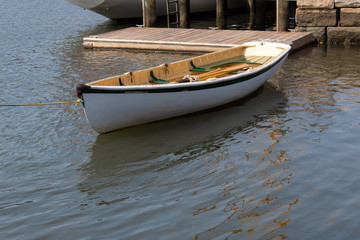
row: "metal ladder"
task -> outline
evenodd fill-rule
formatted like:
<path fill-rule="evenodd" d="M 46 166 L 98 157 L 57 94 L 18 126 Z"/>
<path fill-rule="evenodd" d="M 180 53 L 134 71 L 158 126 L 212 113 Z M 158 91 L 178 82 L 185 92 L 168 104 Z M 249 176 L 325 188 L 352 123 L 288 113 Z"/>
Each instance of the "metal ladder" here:
<path fill-rule="evenodd" d="M 167 19 L 167 25 L 169 29 L 172 25 L 176 25 L 177 29 L 179 26 L 179 1 L 177 0 L 166 0 Z M 171 16 L 175 16 L 175 21 L 173 22 L 170 21 Z"/>

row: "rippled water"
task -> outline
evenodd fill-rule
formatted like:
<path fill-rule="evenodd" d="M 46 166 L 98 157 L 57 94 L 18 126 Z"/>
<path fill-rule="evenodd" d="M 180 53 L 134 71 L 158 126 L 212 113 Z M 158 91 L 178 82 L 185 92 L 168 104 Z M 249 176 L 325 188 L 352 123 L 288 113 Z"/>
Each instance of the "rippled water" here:
<path fill-rule="evenodd" d="M 309 47 L 291 55 L 282 68 L 268 83 L 249 98 L 214 110 L 179 118 L 150 124 L 102 135 L 98 135 L 90 128 L 80 107 L 70 105 L 0 108 L 0 239 L 287 239 L 360 239 L 358 220 L 360 213 L 359 141 L 360 127 L 360 48 L 330 47 Z M 0 54 L 0 104 L 29 103 L 75 100 L 75 85 L 115 74 L 177 60 L 190 56 L 176 53 L 151 53 L 120 51 L 90 51 L 81 49 L 82 37 L 122 27 L 104 18 L 73 6 L 64 1 L 15 0 L 0 4 Z"/>

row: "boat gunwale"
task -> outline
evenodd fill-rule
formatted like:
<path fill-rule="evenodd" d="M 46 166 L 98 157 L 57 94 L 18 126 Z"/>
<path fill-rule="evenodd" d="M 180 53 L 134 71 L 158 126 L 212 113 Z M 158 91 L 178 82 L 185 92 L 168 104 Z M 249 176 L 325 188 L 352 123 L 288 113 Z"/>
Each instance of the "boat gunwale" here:
<path fill-rule="evenodd" d="M 257 76 L 269 70 L 289 54 L 292 46 L 280 43 L 275 43 L 281 45 L 284 50 L 270 62 L 249 71 L 239 73 L 224 77 L 205 80 L 204 81 L 169 84 L 141 85 L 117 86 L 100 86 L 96 85 L 84 84 L 90 88 L 84 90 L 83 93 L 130 93 L 143 92 L 150 93 L 152 92 L 179 91 L 198 90 L 223 86 L 235 84 L 239 82 L 243 82 L 251 79 L 255 76 Z"/>

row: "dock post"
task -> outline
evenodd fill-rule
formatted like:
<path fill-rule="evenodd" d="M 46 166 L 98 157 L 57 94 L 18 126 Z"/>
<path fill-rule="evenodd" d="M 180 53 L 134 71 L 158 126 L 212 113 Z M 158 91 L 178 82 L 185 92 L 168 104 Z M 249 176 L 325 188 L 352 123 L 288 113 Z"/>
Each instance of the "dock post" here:
<path fill-rule="evenodd" d="M 288 30 L 289 22 L 289 2 L 286 0 L 277 0 L 277 24 L 276 22 L 277 27 L 277 31 L 286 31 Z"/>
<path fill-rule="evenodd" d="M 190 0 L 179 0 L 179 10 L 180 14 L 179 25 L 180 28 L 189 28 L 190 26 L 189 13 L 190 15 Z"/>
<path fill-rule="evenodd" d="M 249 7 L 249 19 L 248 28 L 251 30 L 253 30 L 255 26 L 255 15 L 256 11 L 255 10 L 255 0 L 247 0 Z"/>
<path fill-rule="evenodd" d="M 219 29 L 225 29 L 227 24 L 226 14 L 227 4 L 227 0 L 216 0 L 216 25 L 218 28 Z"/>
<path fill-rule="evenodd" d="M 142 0 L 143 19 L 143 26 L 146 27 L 152 27 L 156 26 L 157 22 L 156 9 L 156 0 Z"/>

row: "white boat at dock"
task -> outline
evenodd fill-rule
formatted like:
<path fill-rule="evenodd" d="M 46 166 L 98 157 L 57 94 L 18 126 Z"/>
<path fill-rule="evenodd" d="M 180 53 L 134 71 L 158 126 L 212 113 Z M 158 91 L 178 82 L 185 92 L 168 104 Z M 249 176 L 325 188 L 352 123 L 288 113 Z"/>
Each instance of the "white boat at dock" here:
<path fill-rule="evenodd" d="M 83 105 L 88 121 L 94 130 L 100 133 L 104 133 L 124 128 L 187 114 L 219 106 L 236 100 L 246 96 L 262 86 L 281 66 L 288 56 L 291 47 L 287 44 L 267 42 L 249 42 L 242 45 L 171 63 L 107 78 L 85 84 L 79 84 L 77 88 L 77 96 L 83 100 Z"/>
<path fill-rule="evenodd" d="M 142 0 L 66 0 L 69 2 L 82 8 L 87 9 L 102 15 L 111 19 L 119 19 L 138 18 L 142 18 Z M 191 13 L 196 13 L 203 12 L 212 11 L 216 9 L 216 0 L 197 0 L 195 1 L 190 1 L 190 9 Z M 157 15 L 161 16 L 166 15 L 166 0 L 157 0 L 156 4 L 157 8 Z M 228 0 L 228 8 L 235 8 L 240 7 L 244 5 L 243 1 L 235 0 Z"/>

